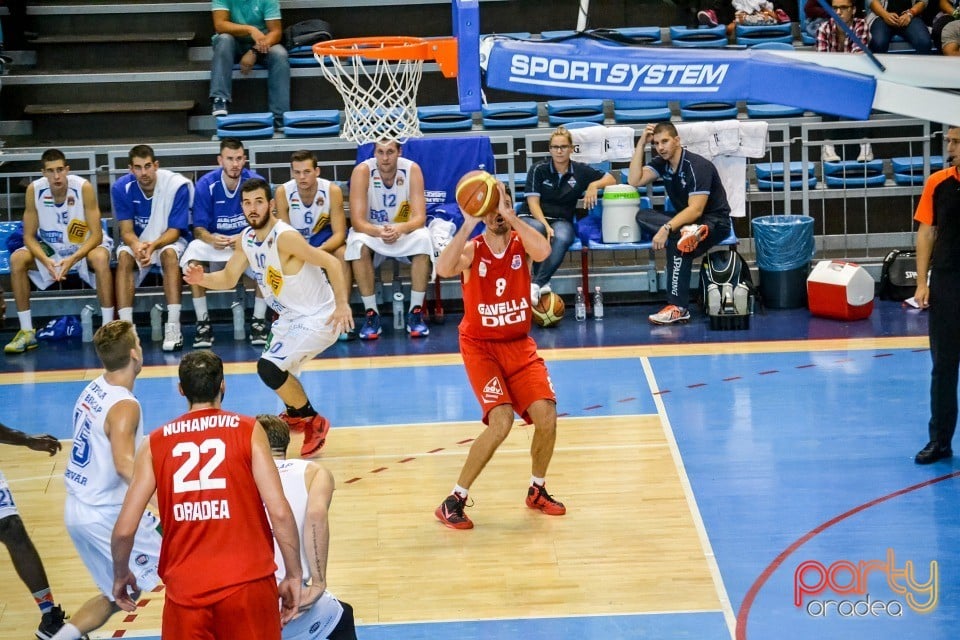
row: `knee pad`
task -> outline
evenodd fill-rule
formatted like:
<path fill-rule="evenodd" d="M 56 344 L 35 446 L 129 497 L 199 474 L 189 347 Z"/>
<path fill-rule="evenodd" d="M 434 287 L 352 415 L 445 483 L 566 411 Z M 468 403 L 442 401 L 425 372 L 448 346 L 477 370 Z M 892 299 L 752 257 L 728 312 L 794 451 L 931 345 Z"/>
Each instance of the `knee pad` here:
<path fill-rule="evenodd" d="M 288 372 L 280 370 L 274 363 L 264 358 L 260 358 L 257 363 L 257 372 L 262 381 L 270 388 L 275 391 L 281 387 L 286 381 L 289 376 Z"/>

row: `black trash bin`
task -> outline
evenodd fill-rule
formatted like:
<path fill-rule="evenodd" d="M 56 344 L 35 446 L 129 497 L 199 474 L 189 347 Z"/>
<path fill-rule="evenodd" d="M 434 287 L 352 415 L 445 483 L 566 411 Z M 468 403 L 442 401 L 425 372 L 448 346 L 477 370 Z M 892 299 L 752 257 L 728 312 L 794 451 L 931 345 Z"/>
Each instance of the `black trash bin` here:
<path fill-rule="evenodd" d="M 785 309 L 805 307 L 807 303 L 806 294 L 806 282 L 815 250 L 813 217 L 801 215 L 771 215 L 753 219 L 752 224 L 760 282 L 759 287 L 765 306 Z"/>

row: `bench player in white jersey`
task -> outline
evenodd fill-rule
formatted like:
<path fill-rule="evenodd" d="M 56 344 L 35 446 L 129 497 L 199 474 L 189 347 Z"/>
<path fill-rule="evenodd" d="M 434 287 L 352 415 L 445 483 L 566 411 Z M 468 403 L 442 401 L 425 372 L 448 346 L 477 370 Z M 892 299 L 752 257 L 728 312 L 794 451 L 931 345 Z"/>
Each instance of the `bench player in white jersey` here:
<path fill-rule="evenodd" d="M 192 212 L 193 234 L 194 238 L 188 245 L 180 260 L 181 269 L 191 262 L 202 264 L 215 271 L 222 268 L 238 245 L 241 234 L 247 225 L 240 202 L 240 185 L 247 179 L 261 176 L 246 166 L 247 159 L 243 144 L 238 138 L 223 138 L 220 143 L 220 152 L 217 158 L 218 168 L 203 175 L 196 181 Z M 197 320 L 193 348 L 211 347 L 214 341 L 213 328 L 210 321 L 205 290 L 194 286 L 191 290 L 193 305 Z M 252 345 L 261 346 L 267 342 L 266 304 L 257 288 L 249 338 Z M 249 272 L 246 279 L 252 283 L 253 274 Z"/>
<path fill-rule="evenodd" d="M 30 309 L 30 280 L 39 289 L 46 289 L 55 282 L 63 281 L 74 266 L 80 279 L 96 289 L 104 324 L 114 318 L 114 285 L 110 263 L 113 240 L 103 234 L 99 209 L 94 188 L 88 180 L 71 174 L 64 154 L 59 149 L 48 149 L 41 156 L 42 177 L 27 186 L 23 223 L 24 246 L 10 255 L 10 276 L 21 329 L 5 348 L 5 353 L 20 353 L 38 347 Z"/>
<path fill-rule="evenodd" d="M 63 625 L 65 616 L 63 609 L 55 603 L 42 561 L 25 528 L 4 475 L 0 470 L 0 543 L 6 546 L 17 574 L 28 588 L 41 612 L 41 621 L 35 635 L 42 640 L 50 639 Z M 54 457 L 61 449 L 61 442 L 49 434 L 33 436 L 0 424 L 0 444 L 23 446 L 35 451 L 43 451 Z"/>
<path fill-rule="evenodd" d="M 257 372 L 265 384 L 276 392 L 287 408 L 281 417 L 294 431 L 305 433 L 301 455 L 307 457 L 319 454 L 330 427 L 329 421 L 314 409 L 297 377 L 302 366 L 335 342 L 341 332 L 349 330 L 353 324 L 339 262 L 331 254 L 311 246 L 293 227 L 271 215 L 274 205 L 269 184 L 260 179 L 251 179 L 241 185 L 243 211 L 250 226 L 243 233 L 240 251 L 235 252 L 222 271 L 205 274 L 197 264 L 186 267 L 184 278 L 188 284 L 217 289 L 232 288 L 247 267 L 251 267 L 269 305 L 279 316 L 272 326 L 270 337 L 257 364 Z"/>
<path fill-rule="evenodd" d="M 67 494 L 64 511 L 66 528 L 79 554 L 100 592 L 85 603 L 53 638 L 57 640 L 76 640 L 84 634 L 101 627 L 119 608 L 113 598 L 113 563 L 110 546 L 112 532 L 133 474 L 135 451 L 144 436 L 140 404 L 133 394 L 133 388 L 143 362 L 142 349 L 133 325 L 126 321 L 116 320 L 101 327 L 94 335 L 94 345 L 105 371 L 80 393 L 73 412 L 74 440 L 64 477 Z M 160 547 L 159 520 L 151 511 L 145 511 L 140 520 L 130 566 L 141 589 L 150 590 L 160 582 L 158 571 Z"/>
<path fill-rule="evenodd" d="M 306 150 L 297 150 L 291 156 L 291 180 L 278 186 L 275 191 L 276 216 L 299 231 L 312 246 L 318 247 L 334 255 L 340 261 L 348 295 L 352 287 L 352 270 L 344 259 L 347 233 L 346 217 L 343 206 L 343 195 L 340 186 L 321 177 L 317 159 L 313 152 Z M 340 335 L 342 341 L 356 338 L 356 332 L 352 331 Z"/>
<path fill-rule="evenodd" d="M 395 141 L 383 141 L 374 144 L 374 157 L 358 164 L 352 172 L 350 182 L 350 210 L 351 228 L 348 235 L 345 259 L 352 264 L 353 273 L 365 310 L 365 321 L 359 332 L 359 338 L 369 340 L 375 339 L 381 334 L 381 323 L 375 296 L 375 268 L 386 257 L 411 259 L 411 299 L 406 321 L 407 332 L 412 337 L 426 337 L 430 332 L 423 319 L 423 304 L 430 275 L 433 246 L 431 236 L 426 227 L 426 203 L 422 170 L 416 163 L 401 156 L 401 146 Z"/>
<path fill-rule="evenodd" d="M 333 475 L 324 467 L 314 462 L 295 459 L 288 460 L 286 453 L 290 440 L 289 427 L 275 415 L 261 414 L 256 417 L 265 432 L 279 473 L 284 494 L 293 511 L 300 538 L 301 563 L 304 585 L 301 595 L 300 616 L 286 625 L 283 630 L 283 640 L 357 640 L 352 606 L 335 598 L 327 589 L 326 571 L 329 545 L 329 531 L 328 512 L 335 486 Z M 275 544 L 275 554 L 279 568 L 283 566 L 279 547 Z M 277 580 L 283 579 L 284 575 L 278 568 Z"/>

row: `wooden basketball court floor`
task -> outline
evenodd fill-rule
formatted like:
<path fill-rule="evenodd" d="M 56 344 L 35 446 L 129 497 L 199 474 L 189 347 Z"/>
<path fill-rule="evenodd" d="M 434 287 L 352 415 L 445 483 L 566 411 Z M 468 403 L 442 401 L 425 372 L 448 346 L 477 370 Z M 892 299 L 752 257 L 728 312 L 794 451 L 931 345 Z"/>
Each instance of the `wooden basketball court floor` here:
<path fill-rule="evenodd" d="M 911 457 L 925 442 L 930 367 L 925 315 L 880 302 L 871 319 L 855 323 L 810 318 L 804 309 L 755 315 L 751 331 L 711 333 L 701 321 L 682 327 L 650 328 L 644 320 L 651 307 L 611 307 L 604 323 L 566 321 L 557 330 L 535 332 L 557 389 L 561 419 L 547 487 L 568 506 L 567 516 L 552 519 L 524 507 L 532 428 L 518 425 L 471 490 L 473 531 L 451 531 L 434 520 L 433 510 L 451 489 L 472 439 L 479 433 L 478 411 L 456 353 L 456 317 L 417 343 L 387 331 L 377 343 L 340 343 L 312 363 L 302 378 L 309 394 L 334 425 L 322 459 L 338 480 L 331 516 L 330 590 L 355 606 L 361 638 L 697 638 L 953 638 L 960 623 L 957 464 L 949 461 L 918 468 Z M 17 447 L 0 447 L 0 462 L 31 536 L 41 552 L 57 599 L 71 612 L 96 591 L 62 527 L 63 472 L 70 441 L 54 459 Z M 90 345 L 52 345 L 20 358 L 6 357 L 0 375 L 0 420 L 14 427 L 69 438 L 71 404 L 86 381 L 97 375 Z M 225 326 L 214 349 L 229 362 L 225 407 L 249 414 L 277 410 L 277 402 L 255 376 L 253 348 L 231 342 Z M 176 358 L 147 345 L 147 365 L 136 386 L 148 429 L 186 409 L 176 390 Z M 32 637 L 38 612 L 7 558 L 0 561 L 0 640 Z M 158 637 L 163 592 L 145 594 L 136 616 L 117 615 L 93 637 Z"/>

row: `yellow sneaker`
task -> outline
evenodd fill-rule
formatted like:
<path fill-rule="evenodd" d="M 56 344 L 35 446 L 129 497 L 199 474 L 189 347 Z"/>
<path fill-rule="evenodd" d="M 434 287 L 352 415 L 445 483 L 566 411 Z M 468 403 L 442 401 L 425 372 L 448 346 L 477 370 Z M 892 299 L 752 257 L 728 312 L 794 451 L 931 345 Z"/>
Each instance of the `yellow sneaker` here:
<path fill-rule="evenodd" d="M 4 348 L 5 353 L 10 354 L 16 354 L 23 353 L 28 350 L 37 348 L 39 346 L 36 337 L 36 333 L 34 329 L 24 330 L 21 329 L 14 337 Z"/>

